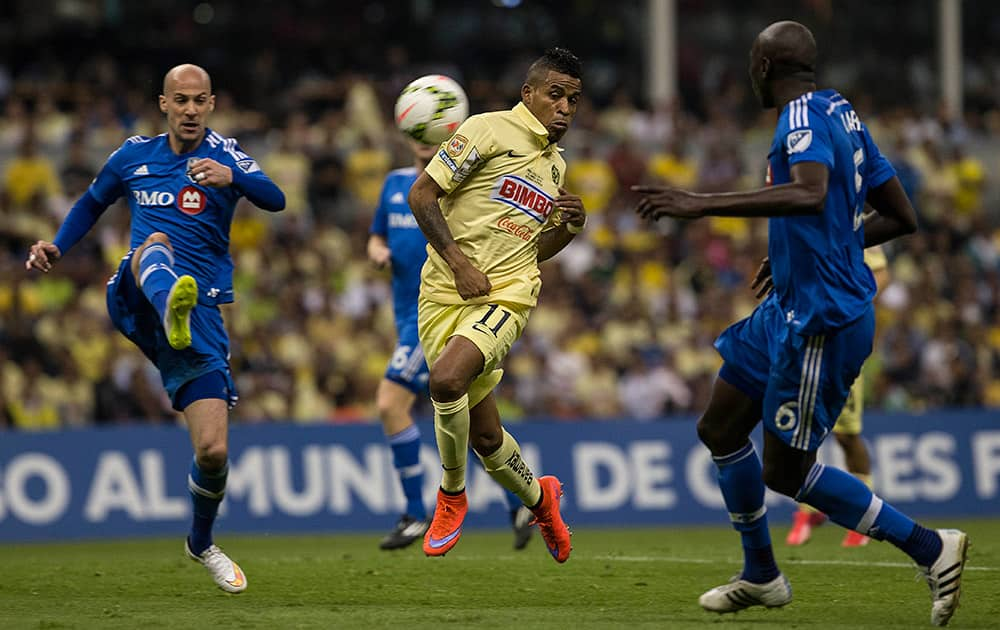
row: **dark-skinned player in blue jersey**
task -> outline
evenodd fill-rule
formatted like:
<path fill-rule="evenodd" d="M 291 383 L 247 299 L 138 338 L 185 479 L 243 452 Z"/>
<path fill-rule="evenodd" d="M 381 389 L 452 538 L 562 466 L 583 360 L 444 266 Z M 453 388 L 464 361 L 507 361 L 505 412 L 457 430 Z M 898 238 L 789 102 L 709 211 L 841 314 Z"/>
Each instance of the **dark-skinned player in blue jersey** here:
<path fill-rule="evenodd" d="M 769 217 L 768 261 L 759 277 L 770 274 L 774 291 L 748 317 L 726 329 L 714 344 L 724 360 L 709 403 L 698 424 L 698 435 L 713 455 L 724 500 L 744 548 L 744 569 L 738 577 L 701 595 L 700 603 L 707 611 L 732 612 L 753 606 L 779 607 L 791 602 L 792 591 L 773 556 L 764 503 L 765 486 L 814 507 L 842 526 L 901 548 L 921 569 L 932 591 L 932 624 L 945 625 L 957 609 L 968 541 L 964 531 L 925 529 L 878 497 L 860 480 L 846 472 L 816 462 L 817 448 L 833 427 L 862 364 L 871 351 L 874 333 L 873 296 L 877 287 L 863 259 L 863 249 L 915 231 L 916 216 L 891 165 L 881 154 L 851 104 L 833 89 L 817 90 L 815 75 L 816 44 L 811 31 L 797 22 L 774 23 L 759 34 L 750 51 L 750 75 L 755 93 L 765 109 L 776 108 L 778 120 L 768 159 L 768 187 L 746 192 L 699 194 L 658 186 L 634 187 L 642 195 L 637 211 L 648 219 L 668 217 L 694 219 L 705 216 Z M 748 436 L 762 419 L 765 427 L 763 466 Z M 866 221 L 866 203 L 876 212 Z"/>

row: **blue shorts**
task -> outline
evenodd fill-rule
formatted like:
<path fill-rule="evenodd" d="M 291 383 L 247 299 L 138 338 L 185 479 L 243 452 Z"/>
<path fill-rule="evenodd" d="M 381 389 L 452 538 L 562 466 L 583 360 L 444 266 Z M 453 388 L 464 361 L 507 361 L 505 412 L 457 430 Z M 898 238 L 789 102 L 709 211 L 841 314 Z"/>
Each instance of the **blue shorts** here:
<path fill-rule="evenodd" d="M 835 424 L 851 388 L 872 348 L 874 333 L 874 311 L 870 306 L 862 316 L 844 328 L 820 335 L 808 336 L 794 332 L 785 322 L 785 316 L 773 295 L 757 307 L 749 317 L 730 326 L 716 339 L 715 346 L 725 362 L 719 376 L 755 400 L 762 400 L 764 425 L 772 433 L 794 448 L 806 451 L 816 450 Z"/>
<path fill-rule="evenodd" d="M 411 321 L 398 325 L 398 339 L 396 347 L 385 373 L 385 378 L 403 386 L 419 396 L 428 394 L 429 371 L 419 339 L 417 331 L 417 322 L 415 318 Z"/>
<path fill-rule="evenodd" d="M 132 250 L 123 259 L 117 271 L 107 283 L 107 307 L 114 326 L 138 347 L 158 368 L 165 388 L 175 409 L 182 411 L 178 407 L 177 392 L 185 383 L 217 370 L 225 376 L 229 407 L 233 406 L 239 396 L 229 370 L 229 342 L 218 306 L 199 303 L 191 312 L 192 345 L 183 350 L 175 350 L 169 345 L 160 317 L 137 285 L 131 270 Z"/>

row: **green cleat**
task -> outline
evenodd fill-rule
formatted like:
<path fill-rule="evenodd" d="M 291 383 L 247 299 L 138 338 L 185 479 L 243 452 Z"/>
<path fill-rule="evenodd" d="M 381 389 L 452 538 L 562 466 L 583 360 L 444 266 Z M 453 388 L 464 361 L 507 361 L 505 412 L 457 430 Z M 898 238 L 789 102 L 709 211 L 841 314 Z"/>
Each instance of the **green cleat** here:
<path fill-rule="evenodd" d="M 196 280 L 191 275 L 182 275 L 176 281 L 168 294 L 164 316 L 164 326 L 170 346 L 176 350 L 182 350 L 191 345 L 192 339 L 190 325 L 190 313 L 197 303 L 198 289 Z"/>

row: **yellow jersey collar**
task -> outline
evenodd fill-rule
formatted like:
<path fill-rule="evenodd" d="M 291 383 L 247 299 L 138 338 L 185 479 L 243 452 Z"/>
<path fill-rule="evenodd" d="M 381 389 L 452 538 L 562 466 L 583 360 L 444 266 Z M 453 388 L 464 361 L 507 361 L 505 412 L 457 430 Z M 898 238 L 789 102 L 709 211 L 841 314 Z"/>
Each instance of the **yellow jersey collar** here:
<path fill-rule="evenodd" d="M 542 123 L 536 118 L 523 102 L 519 102 L 512 110 L 524 124 L 538 139 L 543 148 L 550 146 L 548 137 L 549 133 Z M 550 143 L 552 147 L 559 151 L 564 150 L 554 143 Z"/>

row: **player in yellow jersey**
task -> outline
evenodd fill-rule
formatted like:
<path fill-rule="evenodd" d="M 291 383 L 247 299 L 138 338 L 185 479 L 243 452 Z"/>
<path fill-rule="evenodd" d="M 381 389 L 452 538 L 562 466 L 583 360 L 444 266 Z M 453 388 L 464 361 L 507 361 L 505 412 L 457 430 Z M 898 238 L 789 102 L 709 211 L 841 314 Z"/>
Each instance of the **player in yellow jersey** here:
<path fill-rule="evenodd" d="M 862 428 L 863 397 L 864 387 L 863 376 L 859 375 L 853 384 L 844 407 L 832 430 L 838 443 L 844 452 L 846 470 L 871 487 L 871 469 L 869 453 L 861 436 Z M 813 528 L 822 524 L 826 519 L 826 515 L 806 504 L 799 504 L 799 508 L 794 516 L 793 524 L 786 538 L 786 544 L 794 546 L 802 545 L 810 539 Z M 865 262 L 873 272 L 878 290 L 888 284 L 889 274 L 887 258 L 879 246 L 864 250 Z M 852 530 L 848 530 L 842 542 L 842 547 L 856 547 L 866 545 L 870 540 L 868 536 Z"/>
<path fill-rule="evenodd" d="M 429 386 L 435 413 L 435 430 L 443 471 L 435 513 L 424 539 L 423 551 L 430 556 L 444 555 L 458 542 L 467 510 L 465 478 L 468 445 L 472 446 L 492 478 L 515 494 L 532 510 L 551 556 L 563 563 L 570 554 L 570 534 L 558 511 L 562 487 L 553 475 L 536 479 L 522 458 L 517 441 L 502 427 L 492 389 L 500 382 L 502 361 L 523 330 L 538 296 L 541 282 L 538 263 L 555 255 L 583 229 L 587 217 L 581 198 L 562 189 L 566 167 L 557 144 L 575 116 L 582 88 L 580 60 L 567 49 L 552 48 L 529 67 L 519 102 L 513 109 L 470 116 L 441 148 L 411 188 L 408 203 L 428 241 L 428 258 L 422 270 L 418 322 L 419 337 L 430 369 Z"/>

